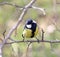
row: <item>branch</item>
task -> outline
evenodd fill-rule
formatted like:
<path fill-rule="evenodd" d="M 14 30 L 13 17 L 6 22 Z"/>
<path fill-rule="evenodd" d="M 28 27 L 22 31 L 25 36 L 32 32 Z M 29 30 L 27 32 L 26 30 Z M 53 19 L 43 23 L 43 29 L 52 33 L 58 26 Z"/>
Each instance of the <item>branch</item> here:
<path fill-rule="evenodd" d="M 26 8 L 30 8 L 33 4 L 33 2 L 34 4 L 36 0 L 32 0 L 27 6 L 24 7 Z"/>
<path fill-rule="evenodd" d="M 44 41 L 44 30 L 42 28 L 42 41 Z"/>
<path fill-rule="evenodd" d="M 32 0 L 29 4 L 25 6 L 25 10 L 24 8 L 19 18 L 17 24 L 16 22 L 15 26 L 13 26 L 6 36 L 4 40 L 3 39 L 2 48 L 5 43 L 6 43 L 7 39 L 9 39 L 13 32 L 19 25 L 22 21 L 24 16 L 28 9 L 36 0 Z"/>
<path fill-rule="evenodd" d="M 32 6 L 32 8 L 38 10 L 42 11 L 43 14 L 46 15 L 45 10 L 44 8 L 40 8 L 38 7 Z"/>
<path fill-rule="evenodd" d="M 0 2 L 0 5 L 8 5 L 13 6 L 19 8 L 21 8 L 21 6 L 18 6 L 18 5 L 7 2 Z"/>
<path fill-rule="evenodd" d="M 10 6 L 13 6 L 20 9 L 21 10 L 25 9 L 25 7 L 21 7 L 21 6 L 7 2 L 2 2 L 2 3 L 0 3 L 0 5 L 10 5 Z M 30 4 L 28 4 L 28 6 L 25 6 L 29 8 L 33 8 L 33 9 L 40 10 L 43 13 L 43 15 L 46 15 L 46 13 L 44 8 L 36 7 L 35 6 L 32 6 L 32 4 L 31 4 L 31 6 L 29 6 Z M 34 1 L 33 4 L 35 1 Z M 31 3 L 32 3 L 32 2 Z M 28 6 L 29 6 L 29 7 Z"/>
<path fill-rule="evenodd" d="M 5 42 L 5 44 L 11 44 L 16 43 L 20 43 L 25 42 L 23 43 L 28 42 L 32 42 L 30 43 L 38 42 L 37 40 L 27 40 L 23 41 L 21 40 L 19 41 L 15 41 L 9 42 Z M 45 41 L 39 40 L 39 42 L 41 42 L 52 43 L 60 43 L 60 40 L 43 40 Z"/>

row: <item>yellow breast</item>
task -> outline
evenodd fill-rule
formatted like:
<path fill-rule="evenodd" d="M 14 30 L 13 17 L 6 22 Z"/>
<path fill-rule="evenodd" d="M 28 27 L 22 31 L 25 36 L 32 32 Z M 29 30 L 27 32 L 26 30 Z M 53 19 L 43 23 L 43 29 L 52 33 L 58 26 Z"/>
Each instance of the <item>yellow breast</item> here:
<path fill-rule="evenodd" d="M 32 34 L 32 30 L 28 29 L 24 29 L 23 34 L 24 37 L 27 38 L 31 38 Z M 37 36 L 38 32 L 38 27 L 36 27 L 36 29 L 34 33 L 34 37 Z"/>
<path fill-rule="evenodd" d="M 23 32 L 23 36 L 27 38 L 30 38 L 32 34 L 32 31 L 29 29 L 25 29 Z"/>

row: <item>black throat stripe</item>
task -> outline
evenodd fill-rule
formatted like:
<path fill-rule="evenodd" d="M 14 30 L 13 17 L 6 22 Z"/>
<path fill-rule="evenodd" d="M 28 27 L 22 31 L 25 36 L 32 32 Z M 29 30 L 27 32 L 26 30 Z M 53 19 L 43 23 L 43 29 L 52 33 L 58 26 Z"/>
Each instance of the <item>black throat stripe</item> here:
<path fill-rule="evenodd" d="M 38 24 L 34 23 L 32 25 L 31 31 L 32 29 L 32 34 L 31 38 L 34 37 L 35 34 L 34 33 L 36 30 L 37 25 Z"/>

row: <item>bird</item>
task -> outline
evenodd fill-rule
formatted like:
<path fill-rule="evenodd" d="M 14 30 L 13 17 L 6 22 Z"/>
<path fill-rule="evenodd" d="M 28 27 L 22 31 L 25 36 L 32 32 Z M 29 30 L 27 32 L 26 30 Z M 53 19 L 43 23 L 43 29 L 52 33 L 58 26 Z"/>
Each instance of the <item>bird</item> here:
<path fill-rule="evenodd" d="M 23 39 L 23 42 L 25 38 L 34 38 L 35 37 L 39 42 L 39 38 L 38 40 L 36 36 L 38 35 L 38 27 L 36 21 L 32 20 L 33 19 L 28 19 L 25 24 L 22 35 Z"/>

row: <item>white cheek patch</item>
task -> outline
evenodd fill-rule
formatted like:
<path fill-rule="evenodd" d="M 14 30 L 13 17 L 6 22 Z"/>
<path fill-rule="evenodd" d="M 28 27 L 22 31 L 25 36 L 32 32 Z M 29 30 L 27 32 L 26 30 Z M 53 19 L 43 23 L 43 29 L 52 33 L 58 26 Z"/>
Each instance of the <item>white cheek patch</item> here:
<path fill-rule="evenodd" d="M 27 28 L 31 28 L 33 26 L 29 25 L 26 25 Z"/>
<path fill-rule="evenodd" d="M 37 22 L 33 20 L 33 23 L 35 23 Z"/>

